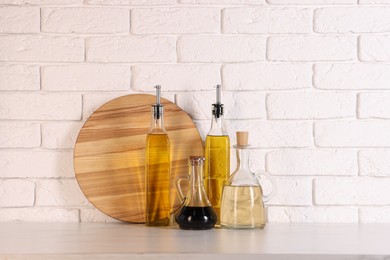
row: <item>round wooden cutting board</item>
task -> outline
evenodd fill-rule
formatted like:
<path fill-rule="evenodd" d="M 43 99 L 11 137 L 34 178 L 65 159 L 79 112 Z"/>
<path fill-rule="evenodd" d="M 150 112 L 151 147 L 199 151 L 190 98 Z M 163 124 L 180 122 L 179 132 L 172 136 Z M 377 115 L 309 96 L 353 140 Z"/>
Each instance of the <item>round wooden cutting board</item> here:
<path fill-rule="evenodd" d="M 82 128 L 76 142 L 74 154 L 74 166 L 77 180 L 84 194 L 94 206 L 107 215 L 119 220 L 135 223 L 143 223 L 145 210 L 145 153 L 146 135 L 150 128 L 151 122 L 151 105 L 155 103 L 155 96 L 142 94 L 135 94 L 120 97 L 103 105 L 91 115 Z M 188 176 L 187 158 L 191 155 L 204 155 L 201 137 L 189 115 L 173 103 L 162 98 L 161 102 L 165 108 L 164 116 L 166 129 L 170 140 L 171 154 L 171 181 L 172 208 L 177 209 L 181 203 L 178 198 L 177 193 L 174 187 L 174 182 L 177 177 L 184 178 Z"/>

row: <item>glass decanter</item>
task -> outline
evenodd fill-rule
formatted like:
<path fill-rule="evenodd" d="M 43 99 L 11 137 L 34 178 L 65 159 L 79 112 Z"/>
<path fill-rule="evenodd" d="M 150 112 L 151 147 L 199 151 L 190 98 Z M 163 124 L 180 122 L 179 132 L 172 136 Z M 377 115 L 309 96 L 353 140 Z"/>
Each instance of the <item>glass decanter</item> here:
<path fill-rule="evenodd" d="M 198 230 L 212 229 L 217 221 L 217 216 L 206 194 L 204 187 L 203 171 L 205 158 L 200 156 L 191 156 L 188 161 L 189 169 L 189 179 L 177 179 L 175 184 L 180 197 L 183 202 L 182 206 L 176 215 L 175 219 L 181 229 Z M 189 181 L 189 190 L 187 196 L 184 196 L 181 187 L 181 181 Z"/>
<path fill-rule="evenodd" d="M 275 183 L 272 177 L 268 173 L 261 171 L 253 173 L 249 170 L 248 132 L 237 132 L 237 145 L 234 146 L 236 150 L 237 160 L 237 167 L 225 184 L 223 190 L 221 208 L 221 227 L 224 228 L 238 229 L 259 228 L 264 228 L 266 221 L 266 214 L 264 206 L 264 203 L 271 199 L 275 192 Z M 267 195 L 263 195 L 263 190 L 260 181 L 262 177 L 267 177 L 272 184 L 272 192 Z"/>

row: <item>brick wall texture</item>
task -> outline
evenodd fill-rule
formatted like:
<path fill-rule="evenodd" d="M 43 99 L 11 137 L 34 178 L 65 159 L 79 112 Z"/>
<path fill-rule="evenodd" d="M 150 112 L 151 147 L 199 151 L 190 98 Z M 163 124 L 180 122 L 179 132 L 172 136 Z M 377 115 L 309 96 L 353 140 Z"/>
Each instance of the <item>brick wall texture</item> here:
<path fill-rule="evenodd" d="M 83 195 L 77 183 L 73 169 L 72 152 L 79 130 L 94 110 L 111 99 L 133 93 L 153 93 L 153 85 L 162 84 L 163 96 L 175 102 L 193 118 L 203 138 L 208 133 L 210 122 L 210 105 L 213 101 L 213 86 L 222 82 L 227 124 L 233 144 L 235 130 L 249 130 L 253 170 L 264 169 L 274 176 L 278 187 L 277 194 L 267 205 L 270 222 L 344 223 L 390 222 L 390 0 L 51 0 L 0 0 L 0 221 L 83 222 L 101 222 L 114 221 L 94 208 Z"/>

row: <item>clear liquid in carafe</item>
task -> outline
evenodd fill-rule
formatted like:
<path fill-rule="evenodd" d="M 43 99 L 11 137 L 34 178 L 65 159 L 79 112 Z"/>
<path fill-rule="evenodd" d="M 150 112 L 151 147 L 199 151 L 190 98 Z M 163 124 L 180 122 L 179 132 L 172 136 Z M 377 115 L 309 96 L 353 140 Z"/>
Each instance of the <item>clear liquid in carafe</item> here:
<path fill-rule="evenodd" d="M 262 198 L 262 191 L 260 186 L 233 186 L 225 185 L 223 191 L 223 195 L 221 209 L 221 227 L 228 228 L 242 229 L 249 228 L 264 228 L 266 221 L 266 216 Z"/>

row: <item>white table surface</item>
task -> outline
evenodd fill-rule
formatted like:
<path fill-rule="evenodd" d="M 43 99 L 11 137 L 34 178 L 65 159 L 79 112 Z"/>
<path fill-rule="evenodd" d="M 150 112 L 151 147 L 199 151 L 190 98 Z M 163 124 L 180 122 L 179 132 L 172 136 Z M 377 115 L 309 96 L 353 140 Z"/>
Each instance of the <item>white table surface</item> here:
<path fill-rule="evenodd" d="M 264 230 L 236 230 L 216 229 L 204 231 L 187 231 L 181 230 L 176 227 L 166 228 L 148 227 L 123 223 L 0 223 L 0 259 L 150 259 L 157 259 L 161 260 L 179 258 L 204 260 L 209 259 L 269 259 L 273 260 L 282 259 L 390 259 L 390 224 L 268 224 Z"/>

